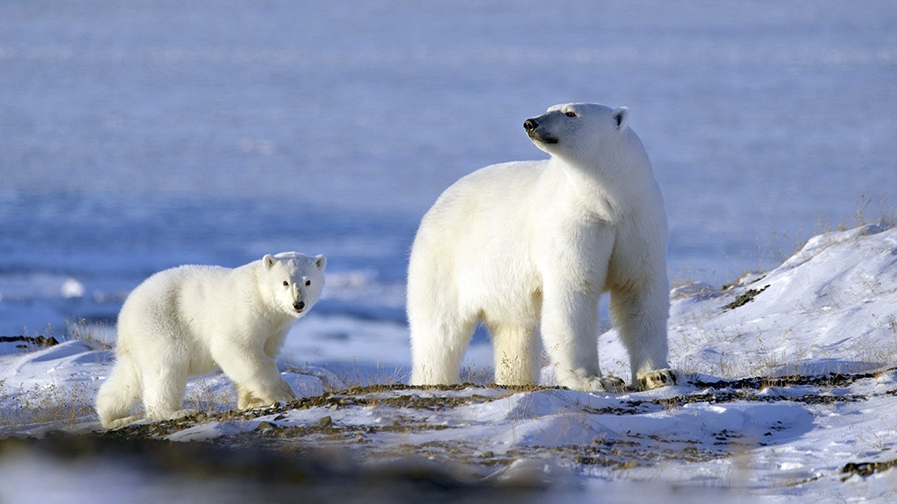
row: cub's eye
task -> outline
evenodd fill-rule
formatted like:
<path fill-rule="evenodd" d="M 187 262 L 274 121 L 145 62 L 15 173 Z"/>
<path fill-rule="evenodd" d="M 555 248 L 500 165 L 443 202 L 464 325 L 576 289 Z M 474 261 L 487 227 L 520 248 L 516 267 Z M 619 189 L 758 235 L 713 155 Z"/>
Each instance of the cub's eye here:
<path fill-rule="evenodd" d="M 573 111 L 568 111 L 564 114 L 568 117 L 577 117 L 577 114 Z"/>
<path fill-rule="evenodd" d="M 311 285 L 311 281 L 310 280 L 306 280 L 305 284 L 306 286 L 310 286 Z"/>
<path fill-rule="evenodd" d="M 283 280 L 283 286 L 289 286 L 289 282 L 285 280 L 284 282 Z"/>

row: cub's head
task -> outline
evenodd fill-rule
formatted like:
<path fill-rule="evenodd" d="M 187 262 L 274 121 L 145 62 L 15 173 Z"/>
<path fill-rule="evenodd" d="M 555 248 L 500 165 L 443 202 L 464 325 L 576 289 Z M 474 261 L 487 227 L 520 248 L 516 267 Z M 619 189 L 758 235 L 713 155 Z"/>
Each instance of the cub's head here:
<path fill-rule="evenodd" d="M 285 312 L 297 318 L 302 316 L 309 311 L 319 298 L 322 292 L 324 281 L 324 270 L 326 263 L 326 257 L 322 255 L 311 257 L 295 252 L 286 252 L 273 255 L 266 255 L 261 259 L 262 267 L 259 276 L 260 290 L 263 296 L 267 296 L 267 302 L 273 304 L 272 308 Z"/>
<path fill-rule="evenodd" d="M 573 159 L 595 159 L 602 151 L 619 142 L 624 138 L 628 130 L 629 112 L 625 107 L 614 109 L 600 104 L 578 103 L 551 106 L 543 115 L 527 119 L 524 123 L 524 128 L 530 138 L 538 148 L 550 154 Z"/>

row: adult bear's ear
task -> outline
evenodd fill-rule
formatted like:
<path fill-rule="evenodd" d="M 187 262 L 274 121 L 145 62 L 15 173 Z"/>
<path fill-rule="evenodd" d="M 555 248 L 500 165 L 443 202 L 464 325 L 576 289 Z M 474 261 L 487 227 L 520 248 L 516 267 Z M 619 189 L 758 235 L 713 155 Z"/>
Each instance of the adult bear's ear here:
<path fill-rule="evenodd" d="M 625 129 L 628 124 L 630 115 L 628 107 L 620 107 L 614 111 L 613 116 L 617 126 L 615 127 L 619 130 Z"/>
<path fill-rule="evenodd" d="M 319 270 L 323 270 L 326 264 L 326 257 L 320 254 L 315 257 L 315 263 Z"/>
<path fill-rule="evenodd" d="M 270 254 L 266 254 L 262 259 L 264 265 L 266 269 L 270 270 L 274 265 L 276 261 L 274 257 Z"/>

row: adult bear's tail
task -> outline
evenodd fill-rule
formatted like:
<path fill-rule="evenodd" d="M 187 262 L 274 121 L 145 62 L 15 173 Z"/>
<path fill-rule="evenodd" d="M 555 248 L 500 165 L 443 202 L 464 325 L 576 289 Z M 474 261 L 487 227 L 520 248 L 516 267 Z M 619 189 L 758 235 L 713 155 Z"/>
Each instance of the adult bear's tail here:
<path fill-rule="evenodd" d="M 130 423 L 136 418 L 127 416 L 135 405 L 140 399 L 142 392 L 141 378 L 135 362 L 127 352 L 119 351 L 116 363 L 106 380 L 99 390 L 96 401 L 96 409 L 103 427 L 109 429 Z"/>

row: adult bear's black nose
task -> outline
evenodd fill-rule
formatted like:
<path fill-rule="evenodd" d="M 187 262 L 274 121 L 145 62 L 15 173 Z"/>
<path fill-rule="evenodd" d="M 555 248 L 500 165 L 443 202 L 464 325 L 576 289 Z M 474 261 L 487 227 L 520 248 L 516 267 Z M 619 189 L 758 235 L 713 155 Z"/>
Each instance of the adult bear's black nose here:
<path fill-rule="evenodd" d="M 300 311 L 304 309 L 305 305 L 304 301 L 298 301 L 293 303 L 293 306 L 296 311 Z"/>
<path fill-rule="evenodd" d="M 531 118 L 525 121 L 523 125 L 525 130 L 528 132 L 532 132 L 533 131 L 537 128 L 539 124 L 538 123 L 535 119 Z"/>

